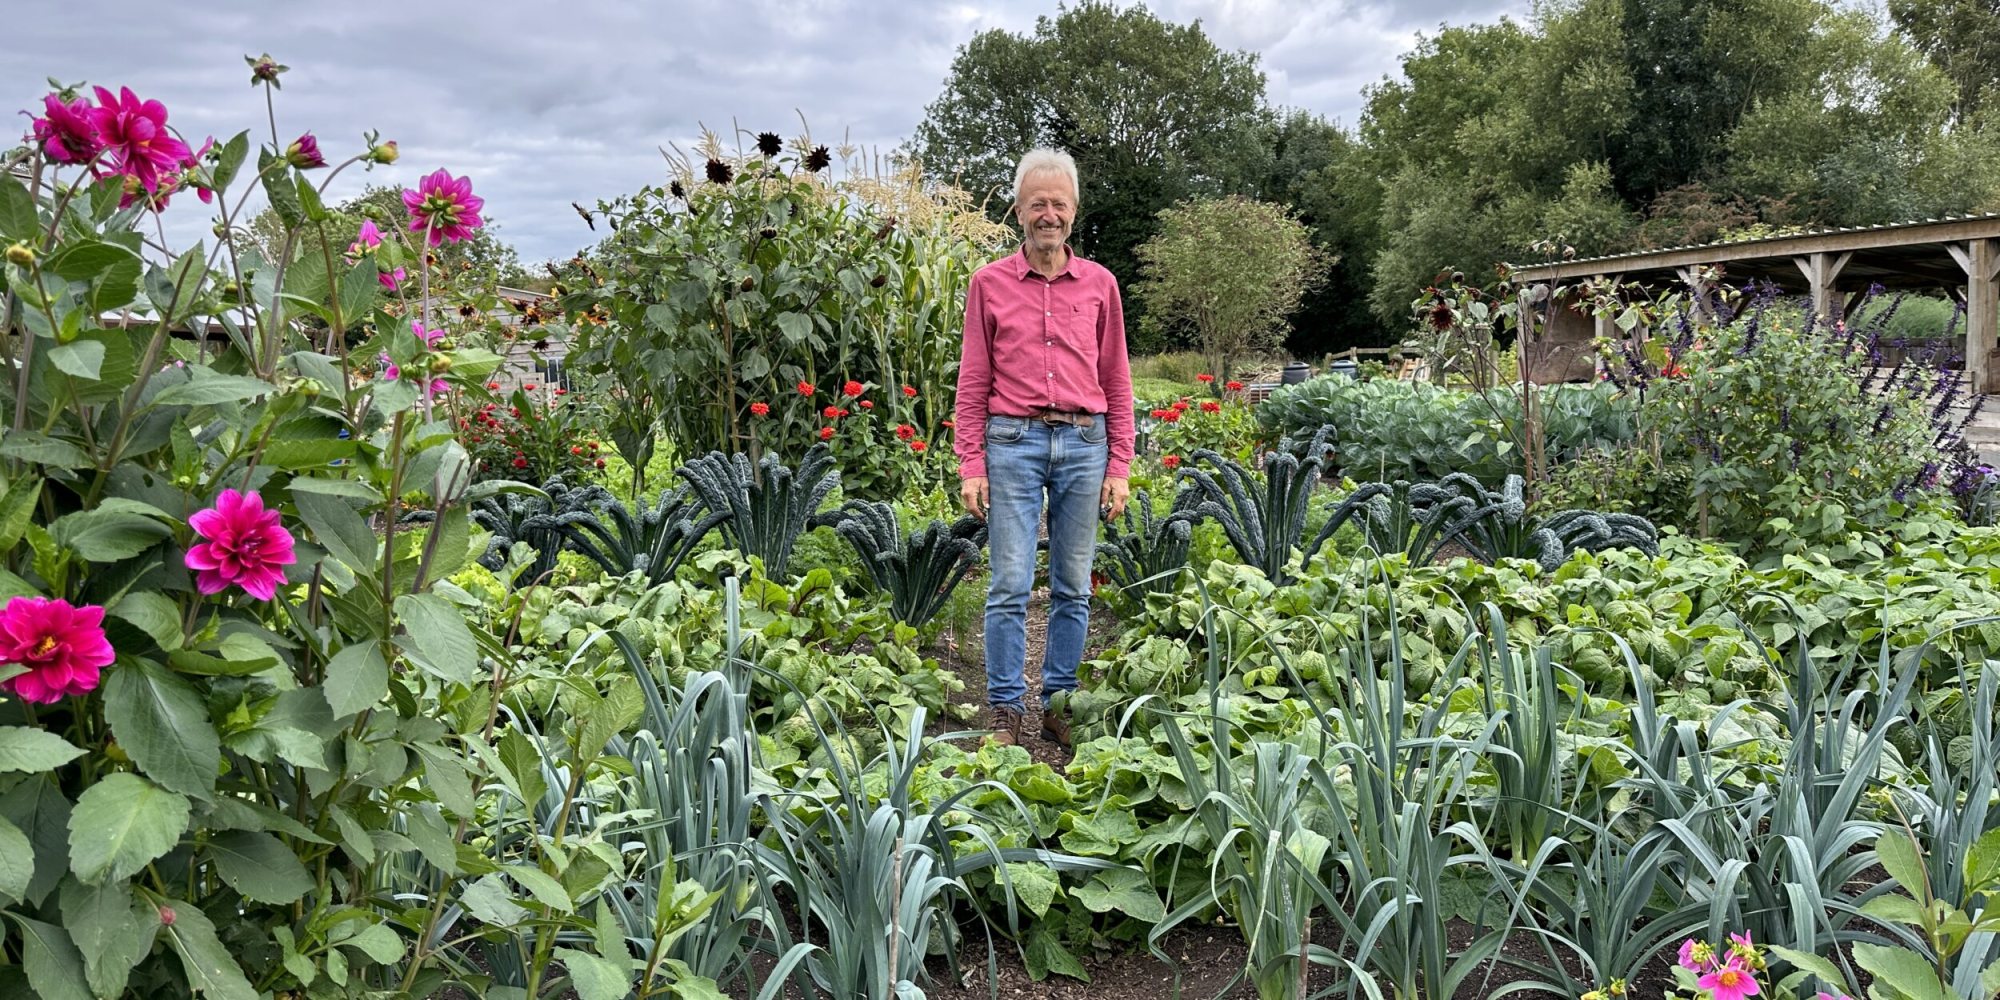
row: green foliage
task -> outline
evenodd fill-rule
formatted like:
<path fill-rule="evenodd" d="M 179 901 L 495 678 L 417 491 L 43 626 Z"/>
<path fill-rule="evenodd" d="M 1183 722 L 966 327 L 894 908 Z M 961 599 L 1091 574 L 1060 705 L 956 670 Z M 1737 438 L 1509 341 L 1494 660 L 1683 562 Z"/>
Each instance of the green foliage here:
<path fill-rule="evenodd" d="M 1687 514 L 1707 533 L 1757 546 L 1775 530 L 1796 544 L 1828 544 L 1847 534 L 1849 517 L 1880 525 L 1905 494 L 1934 485 L 1940 471 L 1932 416 L 1950 375 L 1919 364 L 1902 365 L 1885 376 L 1875 373 L 1863 344 L 1847 333 L 1815 330 L 1772 307 L 1753 305 L 1742 318 L 1691 343 L 1677 359 L 1686 377 L 1655 380 L 1642 409 L 1643 424 L 1660 438 L 1663 460 L 1690 467 Z"/>
<path fill-rule="evenodd" d="M 847 380 L 895 393 L 907 384 L 921 391 L 907 417 L 926 441 L 935 439 L 951 408 L 945 389 L 955 383 L 964 292 L 973 269 L 992 257 L 997 233 L 953 192 L 912 174 L 838 184 L 808 165 L 803 152 L 734 162 L 710 159 L 726 182 L 698 182 L 685 165 L 670 189 L 651 187 L 600 206 L 615 231 L 589 255 L 588 276 L 560 298 L 572 346 L 565 364 L 620 399 L 611 413 L 613 441 L 629 466 L 643 468 L 658 433 L 693 455 L 709 450 L 798 453 L 818 440 L 826 404 L 850 405 L 836 393 Z M 766 417 L 752 414 L 752 403 L 771 407 Z M 810 397 L 797 391 L 800 382 L 815 387 Z"/>
<path fill-rule="evenodd" d="M 1106 540 L 1098 543 L 1095 554 L 1102 572 L 1125 602 L 1142 606 L 1148 594 L 1173 594 L 1181 590 L 1181 571 L 1187 564 L 1193 525 L 1199 518 L 1197 507 L 1201 494 L 1192 488 L 1175 491 L 1167 514 L 1156 516 L 1149 491 L 1136 489 L 1122 517 L 1123 529 L 1116 520 L 1106 523 Z"/>
<path fill-rule="evenodd" d="M 750 459 L 741 453 L 729 457 L 717 451 L 691 461 L 676 470 L 707 509 L 724 517 L 719 523 L 730 544 L 744 555 L 758 557 L 773 579 L 785 579 L 793 547 L 827 497 L 840 484 L 840 473 L 824 446 L 813 447 L 795 472 L 781 465 L 776 453 L 767 454 L 753 471 Z"/>
<path fill-rule="evenodd" d="M 567 546 L 589 558 L 613 577 L 641 571 L 649 584 L 665 583 L 707 534 L 729 516 L 728 510 L 704 510 L 702 503 L 689 497 L 687 487 L 661 492 L 650 509 L 641 504 L 637 518 L 623 503 L 596 486 L 570 492 L 556 511 L 529 523 L 528 530 L 558 535 Z"/>
<path fill-rule="evenodd" d="M 985 521 L 967 515 L 948 525 L 936 519 L 905 536 L 891 505 L 882 502 L 850 501 L 824 519 L 840 537 L 851 543 L 874 585 L 889 596 L 896 619 L 915 628 L 923 629 L 944 606 L 962 579 L 978 563 L 986 534 Z"/>
<path fill-rule="evenodd" d="M 1234 196 L 1213 200 L 1183 203 L 1159 212 L 1160 230 L 1135 250 L 1143 277 L 1132 290 L 1146 304 L 1145 323 L 1158 325 L 1170 322 L 1191 326 L 1208 361 L 1208 373 L 1225 380 L 1236 377 L 1236 363 L 1248 352 L 1273 348 L 1283 341 L 1289 315 L 1297 308 L 1305 292 L 1319 281 L 1328 263 L 1310 242 L 1306 228 L 1280 205 Z"/>
<path fill-rule="evenodd" d="M 1309 500 L 1323 473 L 1330 449 L 1327 429 L 1322 429 L 1305 444 L 1303 459 L 1287 451 L 1272 451 L 1263 458 L 1263 484 L 1258 484 L 1256 474 L 1235 461 L 1210 450 L 1197 450 L 1191 457 L 1192 462 L 1209 464 L 1213 471 L 1190 466 L 1179 473 L 1198 497 L 1192 508 L 1193 516 L 1219 521 L 1242 562 L 1261 570 L 1272 583 L 1283 584 L 1295 578 L 1292 561 L 1304 542 L 1305 521 Z M 1302 555 L 1309 560 L 1318 543 L 1306 547 Z"/>
<path fill-rule="evenodd" d="M 1257 417 L 1271 436 L 1297 435 L 1326 425 L 1339 469 L 1352 477 L 1386 481 L 1438 479 L 1457 471 L 1491 484 L 1522 471 L 1522 437 L 1518 388 L 1502 387 L 1479 393 L 1445 389 L 1429 383 L 1384 380 L 1360 381 L 1330 374 L 1280 389 L 1256 408 Z M 1576 454 L 1633 440 L 1637 401 L 1608 385 L 1539 387 L 1541 431 L 1549 461 L 1556 466 Z"/>

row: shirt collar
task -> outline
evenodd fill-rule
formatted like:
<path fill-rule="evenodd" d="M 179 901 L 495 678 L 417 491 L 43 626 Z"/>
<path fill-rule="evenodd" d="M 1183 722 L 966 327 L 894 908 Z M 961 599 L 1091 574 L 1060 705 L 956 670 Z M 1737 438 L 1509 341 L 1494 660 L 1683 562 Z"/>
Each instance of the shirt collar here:
<path fill-rule="evenodd" d="M 1026 246 L 1024 241 L 1012 258 L 1017 278 L 1024 280 L 1036 273 L 1030 265 L 1026 252 Z M 1065 276 L 1076 277 L 1072 272 L 1078 259 L 1069 243 L 1064 243 L 1066 260 L 1063 270 L 1056 275 L 1048 279 L 1052 282 Z"/>

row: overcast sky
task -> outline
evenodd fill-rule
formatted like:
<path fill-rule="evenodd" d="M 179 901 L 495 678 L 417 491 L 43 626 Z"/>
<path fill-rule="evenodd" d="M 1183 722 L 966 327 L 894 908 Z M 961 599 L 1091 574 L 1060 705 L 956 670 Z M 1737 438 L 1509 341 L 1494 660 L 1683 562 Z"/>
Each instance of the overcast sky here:
<path fill-rule="evenodd" d="M 690 145 L 700 123 L 725 134 L 733 125 L 795 136 L 802 116 L 820 142 L 851 141 L 888 152 L 910 133 L 939 92 L 956 50 L 983 29 L 1030 32 L 1038 16 L 1056 14 L 1056 0 L 709 0 L 669 3 L 422 0 L 305 4 L 216 0 L 187 4 L 91 0 L 66 5 L 11 0 L 0 52 L 14 108 L 38 108 L 46 77 L 132 89 L 168 105 L 171 124 L 195 140 L 251 128 L 253 141 L 269 139 L 263 104 L 242 57 L 267 52 L 292 68 L 282 79 L 275 124 L 286 141 L 309 129 L 335 162 L 361 149 L 361 133 L 372 127 L 400 144 L 401 162 L 365 175 L 353 167 L 335 183 L 333 201 L 371 182 L 405 185 L 440 166 L 470 176 L 490 218 L 527 263 L 571 254 L 594 241 L 569 203 L 588 205 L 666 177 L 660 145 Z M 1308 108 L 1352 126 L 1364 86 L 1393 71 L 1420 31 L 1525 12 L 1526 0 L 1159 0 L 1149 6 L 1167 20 L 1200 22 L 1218 46 L 1258 53 L 1272 104 Z M 167 210 L 168 235 L 181 244 L 205 234 L 209 220 L 200 203 L 184 197 Z"/>

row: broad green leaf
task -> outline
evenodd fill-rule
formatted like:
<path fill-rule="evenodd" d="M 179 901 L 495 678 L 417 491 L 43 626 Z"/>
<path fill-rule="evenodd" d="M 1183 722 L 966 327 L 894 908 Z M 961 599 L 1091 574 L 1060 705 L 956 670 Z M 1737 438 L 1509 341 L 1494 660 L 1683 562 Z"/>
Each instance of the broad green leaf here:
<path fill-rule="evenodd" d="M 389 926 L 377 923 L 368 926 L 352 936 L 335 942 L 341 946 L 358 950 L 376 964 L 390 964 L 401 958 L 405 950 L 405 944 L 397 933 Z"/>
<path fill-rule="evenodd" d="M 1060 883 L 1051 871 L 1043 865 L 1020 862 L 1008 862 L 1005 868 L 1015 896 L 1025 908 L 1037 918 L 1045 916 L 1060 888 Z"/>
<path fill-rule="evenodd" d="M 94 464 L 83 450 L 73 444 L 32 431 L 11 431 L 0 435 L 0 456 L 66 469 L 84 468 Z"/>
<path fill-rule="evenodd" d="M 167 526 L 152 518 L 130 512 L 100 507 L 69 514 L 57 519 L 51 526 L 51 533 L 58 543 L 71 549 L 84 559 L 93 562 L 113 562 L 133 557 L 170 535 Z"/>
<path fill-rule="evenodd" d="M 0 772 L 14 771 L 39 772 L 52 770 L 82 755 L 84 751 L 57 734 L 41 729 L 17 726 L 0 727 Z"/>
<path fill-rule="evenodd" d="M 376 536 L 359 514 L 344 500 L 320 493 L 293 489 L 292 495 L 295 506 L 321 546 L 359 575 L 370 575 L 377 564 Z"/>
<path fill-rule="evenodd" d="M 354 441 L 335 438 L 281 438 L 270 441 L 263 454 L 265 464 L 279 469 L 293 470 L 324 467 L 335 461 L 354 457 L 359 448 Z"/>
<path fill-rule="evenodd" d="M 1905 948 L 1860 943 L 1853 945 L 1853 955 L 1857 964 L 1871 973 L 1877 982 L 1892 985 L 1898 993 L 1912 1000 L 1957 1000 L 1955 993 L 1941 982 L 1934 967 L 1922 955 Z"/>
<path fill-rule="evenodd" d="M 41 1000 L 91 1000 L 82 958 L 68 934 L 61 928 L 9 912 L 5 915 L 12 919 L 22 932 L 22 965 L 35 997 Z"/>
<path fill-rule="evenodd" d="M 152 402 L 157 405 L 209 405 L 238 401 L 275 393 L 276 387 L 260 379 L 248 376 L 201 373 L 184 383 L 166 388 L 153 397 Z"/>
<path fill-rule="evenodd" d="M 164 268 L 155 267 L 148 275 L 148 297 L 158 313 L 172 321 L 181 321 L 192 311 L 206 278 L 206 250 L 204 242 L 198 242 Z"/>
<path fill-rule="evenodd" d="M 115 738 L 148 777 L 168 789 L 204 799 L 212 795 L 221 763 L 220 740 L 201 695 L 186 680 L 146 660 L 123 659 L 110 672 L 104 686 L 105 712 Z"/>
<path fill-rule="evenodd" d="M 9 242 L 34 240 L 40 236 L 41 227 L 33 196 L 12 171 L 0 172 L 0 238 Z"/>
<path fill-rule="evenodd" d="M 389 668 L 377 642 L 369 641 L 346 646 L 327 665 L 323 689 L 334 716 L 344 718 L 376 705 L 388 694 Z"/>
<path fill-rule="evenodd" d="M 291 903 L 301 897 L 313 887 L 313 880 L 295 854 L 275 837 L 267 833 L 236 830 L 219 833 L 209 840 L 208 849 L 223 880 L 245 897 L 258 902 L 277 904 Z"/>
<path fill-rule="evenodd" d="M 133 624 L 150 637 L 164 650 L 170 651 L 180 648 L 186 637 L 185 627 L 179 610 L 171 600 L 158 593 L 136 591 L 127 593 L 108 609 L 108 614 Z"/>
<path fill-rule="evenodd" d="M 340 329 L 353 329 L 365 320 L 381 290 L 378 267 L 373 257 L 363 257 L 342 276 L 337 302 L 339 310 Z"/>
<path fill-rule="evenodd" d="M 132 773 L 110 773 L 82 793 L 70 817 L 69 845 L 72 869 L 86 885 L 127 878 L 175 847 L 188 824 L 189 805 L 186 799 Z"/>
<path fill-rule="evenodd" d="M 571 948 L 556 948 L 554 954 L 567 970 L 580 1000 L 622 1000 L 632 991 L 632 976 L 628 962 L 624 965 L 590 953 Z"/>
<path fill-rule="evenodd" d="M 301 171 L 296 178 L 296 184 L 299 200 L 308 221 L 317 223 L 324 222 L 327 217 L 327 212 L 317 190 L 305 174 Z"/>
<path fill-rule="evenodd" d="M 98 996 L 122 996 L 132 969 L 151 952 L 160 924 L 157 907 L 136 899 L 130 884 L 120 881 L 97 887 L 86 886 L 72 879 L 63 882 L 60 903 L 64 926 L 82 956 L 88 982 Z"/>
<path fill-rule="evenodd" d="M 39 475 L 28 473 L 15 478 L 0 497 L 0 551 L 9 551 L 20 541 L 31 519 L 40 496 L 43 480 Z"/>
<path fill-rule="evenodd" d="M 1844 986 L 1846 981 L 1840 970 L 1829 960 L 1819 955 L 1802 952 L 1780 946 L 1770 946 L 1770 951 L 1794 966 L 1819 978 L 1823 986 L 1838 990 Z"/>
<path fill-rule="evenodd" d="M 1892 827 L 1877 838 L 1876 847 L 1878 860 L 1891 877 L 1911 895 L 1920 899 L 1928 896 L 1929 891 L 1920 851 L 1913 839 L 1906 832 Z"/>
<path fill-rule="evenodd" d="M 504 879 L 496 872 L 474 881 L 461 892 L 460 901 L 467 911 L 484 923 L 506 928 L 515 925 L 528 918 L 528 911 L 516 904 L 514 896 Z"/>
<path fill-rule="evenodd" d="M 259 149 L 258 162 L 258 176 L 264 188 L 271 207 L 288 228 L 296 229 L 306 221 L 305 210 L 299 199 L 295 171 L 281 163 L 282 158 L 269 148 Z"/>
<path fill-rule="evenodd" d="M 33 847 L 24 833 L 11 822 L 0 817 L 0 896 L 11 902 L 19 902 L 27 897 L 35 866 Z"/>
<path fill-rule="evenodd" d="M 460 610 L 435 594 L 400 595 L 394 603 L 406 633 L 396 638 L 397 643 L 419 667 L 445 681 L 460 684 L 471 684 L 481 679 L 477 644 Z"/>
<path fill-rule="evenodd" d="M 567 893 L 556 879 L 537 868 L 523 864 L 504 865 L 503 870 L 525 889 L 538 901 L 554 909 L 564 912 L 573 912 L 574 906 Z"/>
<path fill-rule="evenodd" d="M 1072 890 L 1071 895 L 1091 911 L 1099 913 L 1120 913 L 1146 923 L 1156 923 L 1165 919 L 1166 911 L 1150 881 L 1144 873 L 1130 868 L 1096 872 L 1088 882 Z"/>
<path fill-rule="evenodd" d="M 47 356 L 50 363 L 60 371 L 75 377 L 93 381 L 97 381 L 105 354 L 105 345 L 99 341 L 79 339 L 50 349 Z"/>
<path fill-rule="evenodd" d="M 194 993 L 215 1000 L 260 1000 L 258 994 L 217 936 L 213 923 L 199 908 L 189 903 L 170 901 L 168 905 L 174 909 L 177 919 L 163 927 L 170 944 L 179 955 Z"/>
<path fill-rule="evenodd" d="M 1089 982 L 1090 978 L 1081 963 L 1061 942 L 1047 922 L 1037 921 L 1029 929 L 1023 950 L 1024 961 L 1031 980 L 1040 982 L 1053 973 Z"/>
<path fill-rule="evenodd" d="M 28 888 L 27 902 L 38 906 L 70 870 L 67 839 L 71 805 L 53 780 L 44 775 L 22 781 L 0 797 L 0 815 L 26 834 L 33 846 L 34 876 Z"/>
<path fill-rule="evenodd" d="M 213 168 L 212 179 L 215 187 L 219 190 L 226 190 L 247 157 L 249 146 L 249 131 L 245 130 L 238 133 L 223 145 L 218 161 Z"/>
<path fill-rule="evenodd" d="M 1968 851 L 1966 861 L 1966 887 L 1968 891 L 1982 891 L 2000 879 L 2000 829 L 1986 831 Z"/>
<path fill-rule="evenodd" d="M 518 729 L 510 728 L 501 738 L 495 747 L 500 760 L 514 780 L 514 786 L 519 788 L 527 808 L 532 809 L 548 790 L 543 773 L 544 756 L 534 739 Z"/>

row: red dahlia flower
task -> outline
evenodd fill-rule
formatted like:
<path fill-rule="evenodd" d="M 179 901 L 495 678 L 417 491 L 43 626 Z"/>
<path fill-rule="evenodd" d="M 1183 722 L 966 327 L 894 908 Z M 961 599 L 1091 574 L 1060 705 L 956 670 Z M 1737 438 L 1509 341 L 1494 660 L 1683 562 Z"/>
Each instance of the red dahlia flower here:
<path fill-rule="evenodd" d="M 0 609 L 0 664 L 17 664 L 28 671 L 0 684 L 25 701 L 51 704 L 67 696 L 85 693 L 97 687 L 101 668 L 112 663 L 116 656 L 101 627 L 105 609 L 99 606 L 73 607 L 64 600 L 36 597 L 16 597 Z"/>
<path fill-rule="evenodd" d="M 227 488 L 221 492 L 214 507 L 193 514 L 188 524 L 205 540 L 188 548 L 184 561 L 188 568 L 196 571 L 197 588 L 204 594 L 218 594 L 231 585 L 238 585 L 251 596 L 267 601 L 274 599 L 276 587 L 285 581 L 282 567 L 296 563 L 293 536 L 282 527 L 279 511 L 266 509 L 257 491 L 241 492 Z"/>
<path fill-rule="evenodd" d="M 428 246 L 436 247 L 445 242 L 456 242 L 470 238 L 474 230 L 484 226 L 479 212 L 484 203 L 482 199 L 473 195 L 469 178 L 453 176 L 441 169 L 422 178 L 416 190 L 405 190 L 402 195 L 405 206 L 411 215 L 410 232 L 427 235 Z"/>

